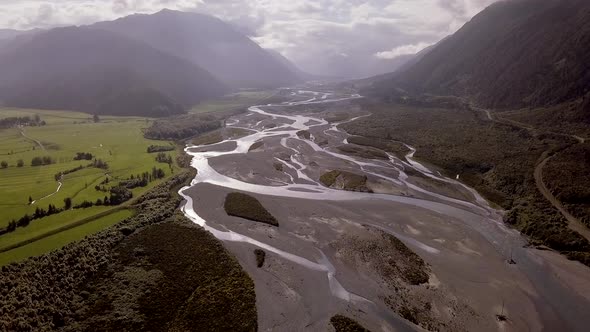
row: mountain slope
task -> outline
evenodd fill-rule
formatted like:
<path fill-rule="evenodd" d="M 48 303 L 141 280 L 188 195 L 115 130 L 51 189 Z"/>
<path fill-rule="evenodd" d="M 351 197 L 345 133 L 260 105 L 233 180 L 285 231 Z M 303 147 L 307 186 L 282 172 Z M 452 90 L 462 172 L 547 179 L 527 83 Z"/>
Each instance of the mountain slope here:
<path fill-rule="evenodd" d="M 309 80 L 313 78 L 313 75 L 305 72 L 298 67 L 289 59 L 284 56 L 279 52 L 275 50 L 271 49 L 263 49 L 284 66 L 297 76 L 300 80 Z"/>
<path fill-rule="evenodd" d="M 205 99 L 218 96 L 227 92 L 228 88 L 217 80 L 210 74 L 189 62 L 162 52 L 142 43 L 122 37 L 113 33 L 96 29 L 71 27 L 55 29 L 37 35 L 23 45 L 0 56 L 0 99 L 6 105 L 18 107 L 77 110 L 90 113 L 124 115 L 138 115 L 161 116 L 183 112 L 185 108 L 193 105 Z"/>
<path fill-rule="evenodd" d="M 235 87 L 273 87 L 297 83 L 302 80 L 286 66 L 246 36 L 240 33 L 228 24 L 216 18 L 206 15 L 166 10 L 151 15 L 134 15 L 108 22 L 99 22 L 92 27 L 108 30 L 146 43 L 157 49 L 190 61 L 207 70 L 220 79 Z"/>
<path fill-rule="evenodd" d="M 11 49 L 18 47 L 24 43 L 28 42 L 34 35 L 42 32 L 44 30 L 40 29 L 24 30 L 0 29 L 0 53 L 5 52 Z"/>
<path fill-rule="evenodd" d="M 590 86 L 590 34 L 590 2 L 583 0 L 511 0 L 495 3 L 476 16 L 453 35 L 442 42 L 419 61 L 399 75 L 376 84 L 374 88 L 382 94 L 398 86 L 415 93 L 428 92 L 466 96 L 487 107 L 508 108 L 547 106 L 578 98 L 587 93 Z"/>

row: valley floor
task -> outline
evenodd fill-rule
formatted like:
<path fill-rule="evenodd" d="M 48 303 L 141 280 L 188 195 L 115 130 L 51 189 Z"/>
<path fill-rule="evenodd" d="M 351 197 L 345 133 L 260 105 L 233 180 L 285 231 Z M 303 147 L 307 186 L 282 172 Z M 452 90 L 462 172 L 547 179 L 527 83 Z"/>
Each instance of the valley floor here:
<path fill-rule="evenodd" d="M 255 281 L 260 330 L 325 330 L 332 315 L 341 314 L 354 318 L 371 330 L 413 330 L 419 326 L 429 330 L 472 331 L 564 329 L 582 332 L 588 323 L 584 310 L 588 305 L 590 270 L 581 264 L 526 247 L 527 241 L 516 231 L 504 225 L 502 211 L 494 209 L 475 191 L 412 158 L 414 153 L 386 152 L 364 145 L 349 144 L 350 135 L 338 128 L 352 128 L 370 115 L 352 98 L 337 94 L 292 90 L 294 102 L 264 107 L 251 107 L 249 112 L 229 118 L 226 130 L 244 129 L 241 139 L 224 134 L 221 142 L 187 148 L 199 173 L 190 187 L 180 192 L 188 199 L 183 211 L 190 219 L 224 242 Z M 223 206 L 226 195 L 237 191 L 254 195 L 278 221 L 278 227 L 226 215 Z M 254 248 L 266 251 L 265 264 L 258 268 Z M 335 179 L 326 185 L 326 173 Z M 353 151 L 354 157 L 341 151 Z"/>
<path fill-rule="evenodd" d="M 12 221 L 17 222 L 26 215 L 35 216 L 39 208 L 48 211 L 50 205 L 63 210 L 59 213 L 41 217 L 0 235 L 0 265 L 55 249 L 112 225 L 114 219 L 119 222 L 134 211 L 120 212 L 125 206 L 94 205 L 109 195 L 108 189 L 118 183 L 156 168 L 163 169 L 166 179 L 180 169 L 173 164 L 169 165 L 155 161 L 156 153 L 147 153 L 149 145 L 165 145 L 172 149 L 166 153 L 174 161 L 179 151 L 172 142 L 147 140 L 143 136 L 143 130 L 150 125 L 152 119 L 136 117 L 119 117 L 103 116 L 96 123 L 91 115 L 75 112 L 5 108 L 0 110 L 0 118 L 21 117 L 40 118 L 44 125 L 0 129 L 0 159 L 9 165 L 0 171 L 0 229 L 6 230 Z M 155 179 L 145 185 L 130 190 L 136 198 L 164 179 Z M 87 201 L 93 206 L 77 209 L 65 209 L 65 198 L 70 198 L 72 207 Z M 52 162 L 43 165 L 32 166 L 33 158 L 46 158 Z M 88 160 L 75 160 L 77 153 L 87 153 L 92 156 Z M 95 160 L 100 160 L 107 165 L 103 167 L 91 166 Z M 43 239 L 47 239 L 38 246 L 32 243 Z M 77 230 L 59 234 L 73 228 Z"/>

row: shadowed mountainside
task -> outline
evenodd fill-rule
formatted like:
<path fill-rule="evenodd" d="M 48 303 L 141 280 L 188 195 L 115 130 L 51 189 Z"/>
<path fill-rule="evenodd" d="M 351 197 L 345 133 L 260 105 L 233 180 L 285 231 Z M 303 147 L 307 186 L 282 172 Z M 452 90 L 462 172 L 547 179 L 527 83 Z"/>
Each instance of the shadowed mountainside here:
<path fill-rule="evenodd" d="M 184 109 L 206 99 L 225 94 L 229 89 L 206 71 L 189 62 L 155 49 L 143 43 L 132 40 L 107 31 L 88 28 L 69 27 L 55 29 L 35 35 L 31 40 L 19 47 L 11 50 L 0 57 L 0 98 L 5 105 L 17 107 L 49 109 L 66 109 L 98 114 L 161 116 L 182 113 Z"/>
<path fill-rule="evenodd" d="M 399 87 L 413 93 L 453 94 L 469 98 L 486 107 L 499 108 L 539 107 L 560 103 L 581 97 L 588 92 L 590 84 L 590 65 L 587 60 L 590 56 L 590 2 L 582 0 L 513 0 L 495 3 L 477 15 L 453 35 L 444 40 L 410 68 L 376 83 L 371 90 L 374 95 L 387 95 Z"/>
<path fill-rule="evenodd" d="M 248 87 L 252 88 L 273 87 L 295 84 L 301 81 L 298 75 L 249 38 L 236 30 L 230 25 L 214 17 L 195 13 L 190 13 L 168 10 L 164 10 L 152 15 L 133 15 L 118 19 L 114 21 L 95 23 L 93 27 L 111 31 L 146 43 L 157 49 L 187 60 L 207 70 L 223 81 L 235 87 Z"/>

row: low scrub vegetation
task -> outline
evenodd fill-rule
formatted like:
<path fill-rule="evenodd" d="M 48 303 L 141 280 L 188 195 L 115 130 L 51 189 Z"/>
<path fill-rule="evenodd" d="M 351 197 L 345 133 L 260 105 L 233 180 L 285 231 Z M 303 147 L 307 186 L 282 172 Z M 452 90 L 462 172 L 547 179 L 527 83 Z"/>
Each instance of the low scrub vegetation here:
<path fill-rule="evenodd" d="M 543 179 L 549 189 L 553 194 L 564 206 L 570 213 L 576 217 L 587 226 L 590 227 L 590 143 L 577 144 L 557 153 L 549 159 L 543 170 Z"/>
<path fill-rule="evenodd" d="M 41 157 L 34 157 L 31 162 L 31 166 L 43 166 L 52 164 L 56 163 L 54 162 L 56 161 L 49 156 L 45 156 Z"/>
<path fill-rule="evenodd" d="M 249 195 L 241 193 L 229 193 L 226 197 L 224 205 L 225 210 L 228 215 L 242 218 L 268 224 L 274 226 L 279 226 L 279 224 L 275 217 L 271 215 L 265 207 L 255 198 Z"/>
<path fill-rule="evenodd" d="M 250 146 L 250 147 L 248 151 L 253 151 L 258 149 L 264 146 L 264 142 L 262 141 L 258 141 L 254 143 Z"/>
<path fill-rule="evenodd" d="M 309 140 L 311 137 L 311 133 L 309 131 L 305 130 L 301 130 L 296 133 L 299 138 L 305 139 Z"/>
<path fill-rule="evenodd" d="M 338 150 L 346 154 L 362 158 L 369 159 L 373 159 L 388 160 L 389 158 L 385 152 L 379 149 L 367 146 L 361 146 L 350 144 L 346 144 L 338 147 Z"/>
<path fill-rule="evenodd" d="M 91 295 L 82 292 L 89 280 L 108 267 L 115 258 L 113 249 L 123 241 L 129 233 L 166 220 L 171 217 L 181 200 L 174 191 L 192 178 L 191 174 L 183 173 L 175 176 L 153 189 L 137 200 L 134 207 L 139 213 L 101 232 L 55 251 L 17 263 L 3 266 L 0 275 L 0 307 L 4 309 L 0 313 L 0 330 L 15 331 L 28 331 L 44 329 L 53 330 L 71 326 L 71 330 L 80 330 L 76 320 L 81 318 L 79 314 L 86 307 L 85 300 Z"/>
<path fill-rule="evenodd" d="M 45 121 L 41 120 L 40 115 L 36 115 L 32 117 L 27 116 L 19 117 L 9 117 L 0 119 L 0 129 L 12 128 L 22 126 L 42 126 L 46 124 Z"/>
<path fill-rule="evenodd" d="M 182 140 L 210 131 L 221 128 L 222 124 L 220 120 L 213 116 L 189 115 L 172 117 L 160 119 L 153 122 L 152 126 L 148 128 L 144 134 L 146 138 L 162 140 Z"/>
<path fill-rule="evenodd" d="M 364 225 L 365 233 L 357 234 L 345 233 L 335 242 L 331 244 L 336 250 L 337 255 L 345 262 L 361 270 L 367 270 L 379 277 L 380 281 L 384 286 L 383 291 L 379 296 L 391 309 L 407 319 L 431 331 L 435 331 L 447 328 L 452 331 L 457 330 L 447 324 L 454 319 L 447 317 L 441 319 L 438 315 L 430 310 L 431 301 L 448 301 L 441 298 L 442 293 L 435 294 L 439 291 L 435 289 L 425 292 L 429 278 L 430 268 L 424 260 L 393 235 L 369 225 Z M 414 296 L 416 290 L 420 290 L 421 296 Z"/>
<path fill-rule="evenodd" d="M 502 112 L 500 117 L 510 120 L 515 121 L 544 130 L 570 135 L 575 134 L 582 137 L 590 138 L 590 112 L 587 111 L 590 109 L 590 93 L 587 93 L 585 97 L 572 101 L 552 106 L 539 108 L 525 109 L 516 111 Z"/>
<path fill-rule="evenodd" d="M 330 323 L 334 328 L 336 332 L 369 332 L 369 330 L 364 328 L 364 327 L 354 320 L 345 316 L 341 315 L 335 315 L 330 318 Z"/>
<path fill-rule="evenodd" d="M 391 138 L 385 139 L 374 137 L 351 136 L 347 139 L 349 143 L 363 146 L 367 146 L 379 149 L 388 152 L 392 153 L 399 158 L 404 158 L 410 151 L 404 144 L 400 142 L 392 141 Z"/>
<path fill-rule="evenodd" d="M 91 160 L 93 159 L 93 155 L 91 153 L 83 152 L 77 152 L 75 157 L 72 159 L 77 160 Z"/>
<path fill-rule="evenodd" d="M 172 164 L 172 157 L 168 154 L 162 153 L 164 152 L 159 152 L 155 158 L 156 161 L 160 163 Z"/>
<path fill-rule="evenodd" d="M 128 330 L 175 331 L 255 331 L 257 326 L 254 284 L 238 263 L 211 234 L 195 226 L 176 211 L 181 199 L 175 192 L 191 180 L 195 173 L 184 172 L 176 175 L 141 196 L 132 207 L 138 212 L 133 216 L 101 232 L 46 254 L 1 267 L 0 280 L 0 331 L 36 331 L 47 330 L 80 331 L 98 330 L 119 331 Z"/>
<path fill-rule="evenodd" d="M 276 162 L 272 164 L 274 165 L 273 166 L 276 171 L 282 172 L 284 171 L 284 167 L 282 163 Z"/>
<path fill-rule="evenodd" d="M 536 135 L 517 126 L 490 121 L 468 107 L 442 108 L 429 107 L 425 108 L 407 105 L 378 103 L 371 101 L 361 101 L 361 106 L 374 114 L 370 117 L 342 125 L 344 130 L 352 134 L 393 140 L 409 144 L 417 148 L 416 157 L 429 162 L 443 169 L 448 176 L 453 177 L 459 174 L 463 181 L 477 190 L 489 200 L 509 211 L 506 221 L 530 237 L 533 244 L 544 244 L 578 260 L 587 261 L 590 254 L 590 243 L 577 233 L 569 229 L 565 219 L 542 195 L 536 187 L 533 175 L 535 167 L 543 153 L 547 151 L 559 151 L 572 144 L 572 140 L 557 135 Z"/>
<path fill-rule="evenodd" d="M 65 170 L 55 174 L 54 177 L 55 180 L 58 181 L 64 176 L 70 174 L 74 173 L 81 170 L 85 168 L 84 166 L 80 165 L 71 169 Z"/>
<path fill-rule="evenodd" d="M 160 145 L 150 145 L 147 149 L 147 153 L 153 153 L 162 152 L 166 152 L 175 150 L 175 147 L 171 145 L 162 146 Z"/>
<path fill-rule="evenodd" d="M 326 186 L 350 191 L 367 192 L 372 192 L 366 185 L 367 181 L 367 176 L 344 171 L 334 170 L 329 172 L 325 173 L 320 176 L 320 182 Z"/>
<path fill-rule="evenodd" d="M 261 268 L 264 264 L 266 253 L 264 250 L 260 249 L 255 249 L 254 252 L 256 260 L 257 266 L 259 268 Z"/>
<path fill-rule="evenodd" d="M 221 142 L 223 139 L 222 131 L 221 129 L 211 132 L 200 135 L 197 137 L 191 140 L 192 145 L 209 145 Z"/>
<path fill-rule="evenodd" d="M 230 116 L 245 111 L 242 109 L 225 112 L 218 112 L 203 114 L 194 114 L 182 115 L 155 120 L 150 127 L 145 131 L 144 136 L 149 139 L 168 140 L 182 140 L 186 139 L 222 128 L 224 124 L 225 119 Z"/>
<path fill-rule="evenodd" d="M 166 331 L 255 331 L 256 319 L 254 284 L 237 262 L 216 239 L 202 229 L 192 226 L 182 217 L 176 216 L 170 221 L 150 226 L 139 232 L 134 232 L 114 250 L 117 257 L 109 266 L 106 272 L 100 273 L 89 281 L 83 291 L 88 296 L 81 311 L 80 326 L 87 328 L 100 324 L 103 329 L 112 331 L 135 330 Z M 123 309 L 127 314 L 124 320 L 119 315 Z"/>

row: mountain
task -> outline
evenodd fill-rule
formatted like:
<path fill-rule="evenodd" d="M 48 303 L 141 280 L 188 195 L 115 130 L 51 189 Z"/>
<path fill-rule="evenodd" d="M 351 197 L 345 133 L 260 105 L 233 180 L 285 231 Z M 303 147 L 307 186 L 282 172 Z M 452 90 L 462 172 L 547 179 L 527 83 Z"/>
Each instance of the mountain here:
<path fill-rule="evenodd" d="M 8 39 L 13 38 L 17 36 L 22 33 L 22 31 L 10 29 L 0 29 L 0 40 Z"/>
<path fill-rule="evenodd" d="M 187 108 L 205 99 L 219 96 L 229 91 L 227 87 L 206 71 L 189 62 L 153 48 L 143 43 L 106 31 L 84 27 L 68 27 L 55 29 L 37 34 L 22 45 L 0 55 L 0 99 L 5 105 L 17 107 L 73 110 L 101 114 L 162 116 L 181 113 Z"/>
<path fill-rule="evenodd" d="M 311 80 L 315 76 L 305 72 L 299 68 L 290 60 L 277 51 L 272 49 L 263 49 L 279 62 L 293 73 L 300 79 L 305 81 L 306 80 Z"/>
<path fill-rule="evenodd" d="M 402 73 L 410 68 L 422 59 L 427 54 L 438 45 L 438 43 L 427 47 L 415 54 L 409 55 L 403 55 L 395 58 L 396 61 L 388 63 L 387 67 L 390 70 L 381 70 L 381 74 L 348 82 L 344 85 L 348 85 L 352 84 L 356 89 L 367 91 L 369 95 L 378 93 L 382 91 L 386 94 L 391 92 L 389 85 L 395 85 L 389 81 L 394 80 Z M 399 94 L 401 88 L 396 85 L 395 89 Z M 382 65 L 382 69 L 386 68 Z"/>
<path fill-rule="evenodd" d="M 501 108 L 538 107 L 553 105 L 579 98 L 588 93 L 590 84 L 590 2 L 585 0 L 510 0 L 495 3 L 484 10 L 454 34 L 443 41 L 407 69 L 374 84 L 371 90 L 377 94 L 386 94 L 399 88 L 415 93 L 453 94 L 470 98 L 484 107 Z"/>
<path fill-rule="evenodd" d="M 155 14 L 149 15 L 133 15 L 107 22 L 99 22 L 91 27 L 107 30 L 137 40 L 144 42 L 161 51 L 166 52 L 189 61 L 207 70 L 220 79 L 234 87 L 264 88 L 290 85 L 301 82 L 298 74 L 274 56 L 263 49 L 249 38 L 236 30 L 230 25 L 214 17 L 201 14 L 164 10 Z"/>
<path fill-rule="evenodd" d="M 26 42 L 30 40 L 34 35 L 43 31 L 42 29 L 22 30 L 4 29 L 0 29 L 0 53 L 19 46 Z"/>
<path fill-rule="evenodd" d="M 404 72 L 415 65 L 417 63 L 421 60 L 429 53 L 441 43 L 445 41 L 448 38 L 446 37 L 437 43 L 429 46 L 423 49 L 417 53 L 412 55 L 398 68 L 397 68 L 396 72 Z"/>

